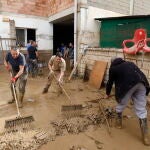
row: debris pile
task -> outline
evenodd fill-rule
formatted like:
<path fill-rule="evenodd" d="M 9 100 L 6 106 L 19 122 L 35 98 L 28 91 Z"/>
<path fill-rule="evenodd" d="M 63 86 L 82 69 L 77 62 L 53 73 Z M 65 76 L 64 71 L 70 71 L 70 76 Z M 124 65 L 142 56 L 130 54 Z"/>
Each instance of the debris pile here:
<path fill-rule="evenodd" d="M 44 131 L 35 131 L 25 132 L 5 133 L 4 135 L 0 136 L 0 150 L 36 150 L 40 148 L 43 144 L 45 144 L 50 141 L 53 141 L 55 138 L 54 131 L 53 134 L 50 130 L 46 132 Z"/>
<path fill-rule="evenodd" d="M 67 119 L 56 120 L 51 122 L 51 123 L 55 130 L 57 136 L 61 135 L 65 135 L 66 133 L 73 134 L 77 134 L 81 132 L 83 132 L 90 126 L 95 125 L 99 125 L 105 123 L 105 119 L 102 114 L 101 112 L 95 111 L 96 112 L 91 112 L 81 117 L 76 117 L 68 119 L 66 118 Z M 114 112 L 110 109 L 105 109 L 106 115 L 106 116 L 108 119 L 112 119 L 114 116 Z"/>
<path fill-rule="evenodd" d="M 53 121 L 51 123 L 55 129 L 56 135 L 63 135 L 67 133 L 76 134 L 77 134 L 86 130 L 89 125 L 91 124 L 90 120 L 86 119 L 87 118 L 76 117 L 75 118 L 65 119 Z"/>
<path fill-rule="evenodd" d="M 67 119 L 67 118 L 64 119 L 60 118 L 56 120 L 52 121 L 51 120 L 50 126 L 49 124 L 47 128 L 40 129 L 24 130 L 18 130 L 15 132 L 7 132 L 3 133 L 0 137 L 0 150 L 36 150 L 40 148 L 43 145 L 50 141 L 54 141 L 57 136 L 60 136 L 70 134 L 79 134 L 80 132 L 84 132 L 91 126 L 96 126 L 105 123 L 105 119 L 101 111 L 98 111 L 94 109 L 89 109 L 87 113 L 83 116 L 71 118 Z M 111 109 L 106 108 L 104 109 L 107 119 L 112 119 L 114 116 L 114 111 Z M 69 150 L 86 150 L 85 148 L 77 147 L 71 147 L 73 148 Z"/>

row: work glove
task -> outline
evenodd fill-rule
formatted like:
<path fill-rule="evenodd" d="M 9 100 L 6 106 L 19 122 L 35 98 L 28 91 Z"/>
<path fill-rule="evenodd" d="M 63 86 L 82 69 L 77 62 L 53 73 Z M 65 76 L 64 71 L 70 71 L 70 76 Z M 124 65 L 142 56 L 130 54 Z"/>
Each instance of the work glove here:
<path fill-rule="evenodd" d="M 12 83 L 15 83 L 17 79 L 18 78 L 12 77 L 11 80 Z"/>

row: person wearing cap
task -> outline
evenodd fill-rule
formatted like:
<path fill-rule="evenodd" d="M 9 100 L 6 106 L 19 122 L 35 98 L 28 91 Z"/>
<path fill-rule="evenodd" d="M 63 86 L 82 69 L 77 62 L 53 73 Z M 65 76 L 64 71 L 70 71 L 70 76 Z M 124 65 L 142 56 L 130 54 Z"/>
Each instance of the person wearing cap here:
<path fill-rule="evenodd" d="M 122 114 L 130 99 L 134 102 L 133 103 L 134 109 L 136 114 L 139 119 L 140 127 L 141 127 L 142 139 L 144 144 L 149 146 L 150 145 L 150 141 L 149 137 L 148 128 L 147 114 L 146 105 L 147 101 L 146 100 L 146 95 L 148 95 L 150 90 L 150 87 L 147 79 L 143 72 L 132 62 L 126 61 L 121 58 L 112 58 L 110 67 L 109 72 L 109 77 L 108 81 L 106 85 L 106 97 L 107 99 L 110 95 L 113 83 L 115 84 L 115 94 L 116 100 L 118 103 L 116 107 L 116 127 L 118 128 L 122 128 Z"/>
<path fill-rule="evenodd" d="M 4 64 L 6 68 L 10 73 L 11 75 L 11 80 L 10 78 L 11 84 L 10 83 L 11 91 L 13 97 L 12 100 L 8 102 L 9 104 L 14 103 L 15 99 L 15 98 L 13 90 L 12 84 L 15 84 L 15 86 L 17 81 L 18 83 L 18 89 L 19 93 L 18 94 L 20 95 L 17 95 L 18 103 L 18 104 L 20 108 L 24 105 L 22 105 L 25 92 L 25 90 L 28 74 L 27 66 L 26 62 L 25 57 L 22 53 L 20 53 L 18 48 L 16 47 L 11 47 L 11 48 L 10 52 L 7 53 L 4 61 Z"/>
<path fill-rule="evenodd" d="M 56 79 L 57 77 L 58 84 L 62 84 L 63 83 L 63 79 L 66 68 L 66 63 L 64 59 L 62 58 L 62 54 L 59 52 L 57 52 L 55 56 L 54 54 L 50 59 L 48 65 L 48 67 L 50 71 L 49 73 L 47 82 L 44 88 L 42 93 L 44 94 L 47 93 L 50 86 L 55 75 Z M 60 87 L 59 89 L 61 90 Z"/>

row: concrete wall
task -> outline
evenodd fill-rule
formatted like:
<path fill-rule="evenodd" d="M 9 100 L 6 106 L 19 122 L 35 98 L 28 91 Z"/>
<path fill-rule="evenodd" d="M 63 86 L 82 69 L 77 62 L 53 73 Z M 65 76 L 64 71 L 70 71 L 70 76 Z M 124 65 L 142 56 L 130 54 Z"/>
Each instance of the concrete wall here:
<path fill-rule="evenodd" d="M 85 68 L 86 64 L 89 71 L 90 72 L 92 70 L 95 60 L 105 61 L 108 62 L 107 70 L 106 70 L 104 79 L 105 83 L 108 79 L 108 74 L 110 65 L 110 61 L 112 56 L 116 56 L 119 57 L 124 58 L 123 54 L 121 49 L 110 49 L 104 48 L 106 49 L 96 48 L 89 48 L 86 53 L 86 54 L 83 58 L 78 68 L 79 75 L 82 76 L 84 75 Z M 132 55 L 127 55 L 125 56 L 126 60 L 134 62 L 144 73 L 147 77 L 150 83 L 150 53 L 148 53 L 144 55 L 143 60 L 142 59 L 142 54 Z"/>
<path fill-rule="evenodd" d="M 150 1 L 148 0 L 135 0 L 134 7 L 134 12 L 133 10 L 134 14 L 135 15 L 146 15 L 150 14 Z"/>
<path fill-rule="evenodd" d="M 130 6 L 132 5 L 132 1 L 134 1 L 133 11 L 133 15 L 145 15 L 150 13 L 150 8 L 149 10 L 150 2 L 149 0 L 104 0 L 106 1 L 102 0 L 87 0 L 89 5 L 100 8 L 108 10 L 115 12 L 121 13 L 127 15 L 131 14 L 130 13 Z"/>
<path fill-rule="evenodd" d="M 96 21 L 95 18 L 112 17 L 121 16 L 124 14 L 117 13 L 110 11 L 102 9 L 101 9 L 94 7 L 88 6 L 86 7 L 81 7 L 80 9 L 79 23 L 79 38 L 78 36 L 80 43 L 79 41 L 79 45 L 81 43 L 87 44 L 90 47 L 99 47 L 100 31 L 100 22 Z"/>
<path fill-rule="evenodd" d="M 3 22 L 3 18 L 5 17 L 15 21 L 15 26 L 21 28 L 27 28 L 36 29 L 36 39 L 38 42 L 38 49 L 41 50 L 52 50 L 53 46 L 53 26 L 48 22 L 48 18 L 31 16 L 26 15 L 12 14 L 8 13 L 4 13 L 0 15 L 0 36 L 3 38 L 9 38 L 10 36 L 10 29 L 9 22 Z"/>

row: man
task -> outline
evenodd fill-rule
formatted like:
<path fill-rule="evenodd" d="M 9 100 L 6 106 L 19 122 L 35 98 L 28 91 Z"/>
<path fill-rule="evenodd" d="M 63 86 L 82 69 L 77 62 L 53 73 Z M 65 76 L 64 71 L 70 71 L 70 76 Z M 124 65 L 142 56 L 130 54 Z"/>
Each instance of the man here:
<path fill-rule="evenodd" d="M 74 47 L 72 43 L 70 41 L 69 46 L 69 51 L 70 65 L 71 70 L 72 69 L 74 65 Z"/>
<path fill-rule="evenodd" d="M 130 98 L 131 99 L 134 100 L 133 101 L 135 112 L 139 119 L 140 123 L 141 130 L 142 134 L 142 139 L 145 145 L 150 145 L 150 142 L 148 132 L 147 116 L 146 103 L 146 96 L 144 95 L 148 95 L 149 91 L 150 91 L 150 87 L 145 75 L 143 73 L 134 63 L 126 61 L 121 58 L 115 58 L 112 62 L 109 71 L 109 79 L 106 86 L 106 97 L 109 97 L 110 95 L 113 83 L 115 83 L 115 96 L 118 103 L 118 105 L 116 107 L 116 111 L 117 115 L 116 120 L 116 127 L 118 128 L 122 128 L 122 115 L 123 111 L 127 105 Z"/>
<path fill-rule="evenodd" d="M 29 46 L 27 50 L 28 59 L 29 65 L 28 63 L 29 69 L 29 74 L 30 72 L 33 78 L 38 72 L 38 66 L 37 62 L 38 56 L 38 52 L 36 46 L 37 46 L 35 41 L 31 41 L 31 45 Z"/>
<path fill-rule="evenodd" d="M 48 80 L 46 85 L 45 88 L 44 88 L 42 93 L 45 94 L 43 93 L 47 93 L 50 86 L 55 75 L 59 83 L 57 84 L 62 84 L 65 70 L 66 70 L 66 63 L 64 59 L 62 58 L 62 54 L 59 52 L 57 52 L 56 55 L 52 56 L 49 61 L 48 66 L 50 71 L 48 76 Z"/>
<path fill-rule="evenodd" d="M 31 44 L 33 41 L 34 40 L 29 40 L 29 44 L 28 42 L 26 46 L 27 47 L 27 51 L 28 49 L 31 45 Z"/>
<path fill-rule="evenodd" d="M 64 55 L 65 47 L 64 43 L 61 43 L 60 50 L 60 51 L 62 54 L 63 57 Z"/>
<path fill-rule="evenodd" d="M 19 49 L 15 47 L 11 47 L 11 48 L 10 52 L 8 52 L 5 58 L 4 63 L 5 66 L 9 72 L 11 72 L 12 75 L 11 80 L 11 90 L 13 98 L 12 100 L 8 102 L 9 104 L 14 103 L 15 99 L 15 98 L 13 90 L 12 84 L 16 84 L 16 82 L 18 82 L 19 94 L 17 97 L 18 99 L 18 104 L 20 108 L 23 106 L 23 104 L 22 106 L 25 90 L 25 88 L 27 80 L 28 73 L 27 70 L 27 66 L 24 55 L 23 54 L 19 52 Z"/>

